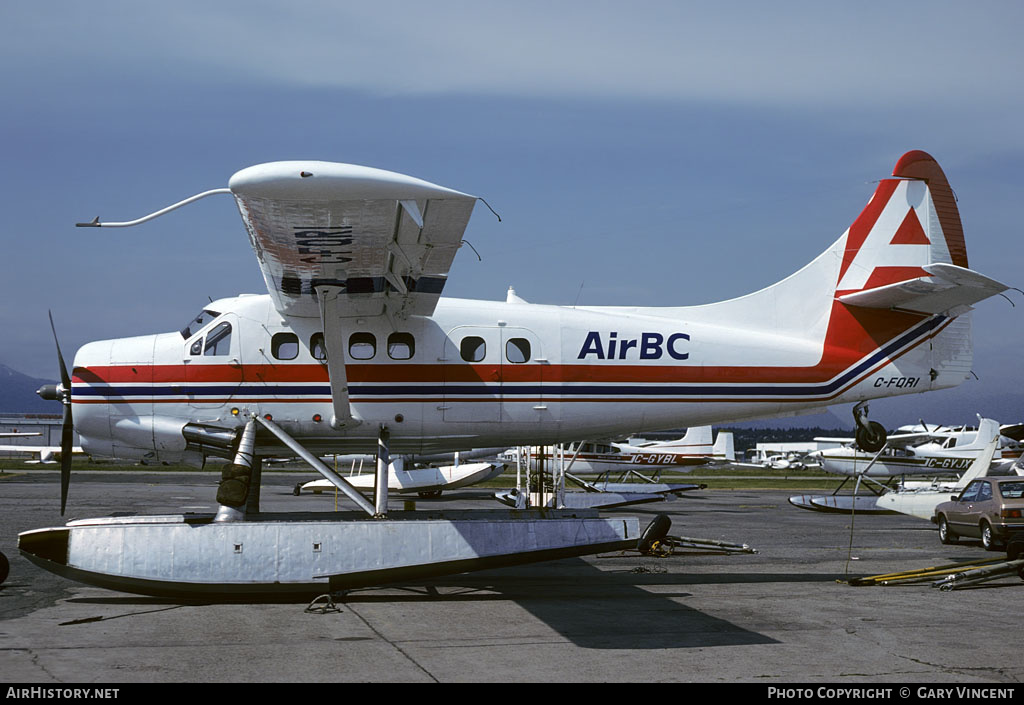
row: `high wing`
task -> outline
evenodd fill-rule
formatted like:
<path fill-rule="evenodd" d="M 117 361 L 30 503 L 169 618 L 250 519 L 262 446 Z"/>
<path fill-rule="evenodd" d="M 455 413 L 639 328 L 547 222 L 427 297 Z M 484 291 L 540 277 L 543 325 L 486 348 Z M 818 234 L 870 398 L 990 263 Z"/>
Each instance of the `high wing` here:
<path fill-rule="evenodd" d="M 1024 424 L 1008 424 L 1000 427 L 1000 435 L 1001 435 L 1016 441 L 1020 441 L 1024 440 Z"/>
<path fill-rule="evenodd" d="M 235 173 L 229 182 L 275 306 L 284 316 L 320 317 L 323 327 L 334 410 L 333 427 L 356 423 L 349 404 L 344 341 L 348 322 L 360 317 L 385 315 L 394 322 L 412 315 L 428 316 L 434 311 L 475 204 L 476 197 L 401 174 L 363 166 L 314 161 L 288 161 L 257 165 Z"/>
<path fill-rule="evenodd" d="M 940 434 L 925 432 L 916 432 L 914 433 L 895 434 L 887 437 L 886 442 L 888 448 L 905 448 L 918 445 L 933 440 L 938 440 L 946 438 L 948 434 Z M 851 444 L 855 443 L 855 438 L 825 437 L 815 437 L 813 440 L 817 442 L 835 442 L 847 444 Z"/>
<path fill-rule="evenodd" d="M 332 290 L 338 298 L 337 315 L 350 318 L 386 314 L 396 318 L 433 313 L 477 198 L 402 174 L 362 166 L 316 161 L 289 161 L 256 165 L 235 173 L 229 182 L 276 308 L 285 315 L 312 317 L 323 315 L 317 289 Z"/>

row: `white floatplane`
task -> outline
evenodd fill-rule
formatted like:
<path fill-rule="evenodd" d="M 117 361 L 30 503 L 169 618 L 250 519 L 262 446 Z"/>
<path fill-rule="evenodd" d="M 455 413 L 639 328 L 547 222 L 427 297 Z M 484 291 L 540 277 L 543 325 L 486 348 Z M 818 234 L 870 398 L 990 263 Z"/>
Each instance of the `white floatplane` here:
<path fill-rule="evenodd" d="M 847 512 L 853 510 L 865 513 L 912 513 L 917 506 L 930 501 L 932 493 L 940 492 L 944 499 L 951 490 L 984 473 L 995 463 L 999 464 L 1000 426 L 996 421 L 979 417 L 978 430 L 955 430 L 937 427 L 927 432 L 914 430 L 892 436 L 883 449 L 873 454 L 865 454 L 853 447 L 819 451 L 823 469 L 846 477 L 843 483 L 829 496 L 796 495 L 789 498 L 790 503 L 800 508 L 822 511 Z M 865 480 L 866 494 L 840 495 L 839 491 L 849 479 L 857 478 L 857 488 Z M 928 482 L 905 481 L 905 476 L 941 476 L 959 474 L 959 479 L 943 482 L 936 477 Z M 901 478 L 901 484 L 896 488 L 880 484 L 878 478 L 894 479 Z M 889 442 L 896 446 L 890 450 Z"/>
<path fill-rule="evenodd" d="M 796 413 L 835 404 L 955 387 L 968 377 L 971 359 L 970 306 L 1008 288 L 970 269 L 956 200 L 941 169 L 930 155 L 914 150 L 902 156 L 854 223 L 820 255 L 787 279 L 744 297 L 698 306 L 608 307 L 536 305 L 511 296 L 502 302 L 440 298 L 477 197 L 408 176 L 367 167 L 316 161 L 274 162 L 237 171 L 225 187 L 202 193 L 134 221 L 81 223 L 98 229 L 139 225 L 201 198 L 226 193 L 235 199 L 269 292 L 212 301 L 182 331 L 91 343 L 79 349 L 69 374 L 58 349 L 61 380 L 42 395 L 64 402 L 66 447 L 74 425 L 88 454 L 199 464 L 207 454 L 227 458 L 217 516 L 115 517 L 83 520 L 20 535 L 21 552 L 44 568 L 87 582 L 141 592 L 304 591 L 602 551 L 637 541 L 637 519 L 542 514 L 424 519 L 388 514 L 386 475 L 390 454 L 553 443 Z M 305 459 L 364 512 L 360 521 L 282 517 L 257 514 L 260 459 L 290 453 Z M 319 454 L 375 452 L 378 458 L 373 502 L 319 460 Z M 881 448 L 887 435 L 881 425 L 858 414 L 858 438 Z M 61 472 L 61 512 L 67 503 L 71 453 L 63 453 Z"/>

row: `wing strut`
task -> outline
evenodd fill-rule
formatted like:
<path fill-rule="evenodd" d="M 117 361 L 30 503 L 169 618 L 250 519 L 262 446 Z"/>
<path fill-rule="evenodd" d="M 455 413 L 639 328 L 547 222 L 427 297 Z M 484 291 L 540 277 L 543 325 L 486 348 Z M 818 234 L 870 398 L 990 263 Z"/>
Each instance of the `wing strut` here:
<path fill-rule="evenodd" d="M 339 489 L 354 502 L 365 512 L 372 517 L 377 515 L 375 506 L 368 501 L 359 491 L 343 478 L 332 470 L 317 457 L 298 443 L 272 421 L 264 417 L 255 416 L 254 418 L 283 443 Z"/>
<path fill-rule="evenodd" d="M 345 351 L 344 332 L 342 326 L 342 312 L 338 296 L 342 293 L 342 287 L 321 285 L 316 287 L 316 292 L 320 306 L 320 314 L 324 337 L 324 342 L 327 354 L 327 366 L 333 402 L 333 416 L 331 420 L 331 426 L 336 429 L 359 424 L 362 420 L 354 415 L 350 402 L 345 361 Z"/>

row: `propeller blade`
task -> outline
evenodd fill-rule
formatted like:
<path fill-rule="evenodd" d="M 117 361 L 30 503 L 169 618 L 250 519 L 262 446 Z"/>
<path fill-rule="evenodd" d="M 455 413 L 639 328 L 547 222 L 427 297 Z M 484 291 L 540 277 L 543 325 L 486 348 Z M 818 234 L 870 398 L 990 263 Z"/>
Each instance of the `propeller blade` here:
<path fill-rule="evenodd" d="M 67 501 L 71 470 L 74 428 L 73 427 L 72 410 L 69 403 L 65 403 L 62 428 L 61 449 L 61 504 L 60 511 L 62 516 L 64 515 Z"/>
<path fill-rule="evenodd" d="M 56 395 L 64 405 L 62 424 L 61 451 L 61 505 L 60 510 L 62 517 L 65 512 L 70 481 L 74 431 L 71 402 L 71 380 L 59 344 L 52 315 L 52 311 L 48 311 L 51 328 L 56 346 L 61 378 L 61 383 Z"/>
<path fill-rule="evenodd" d="M 54 338 L 57 351 L 61 377 L 61 383 L 68 394 L 70 393 L 71 386 L 71 382 L 64 359 L 61 352 L 51 311 L 48 312 L 51 328 Z"/>

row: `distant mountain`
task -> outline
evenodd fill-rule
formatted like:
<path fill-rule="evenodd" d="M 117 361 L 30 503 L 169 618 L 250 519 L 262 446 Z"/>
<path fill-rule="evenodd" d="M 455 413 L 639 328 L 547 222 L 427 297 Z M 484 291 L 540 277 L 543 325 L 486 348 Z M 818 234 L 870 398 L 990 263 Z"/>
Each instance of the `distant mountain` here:
<path fill-rule="evenodd" d="M 53 384 L 56 380 L 32 378 L 0 363 L 0 413 L 45 413 L 62 414 L 62 408 L 59 402 L 42 400 L 35 391 L 45 384 Z"/>

